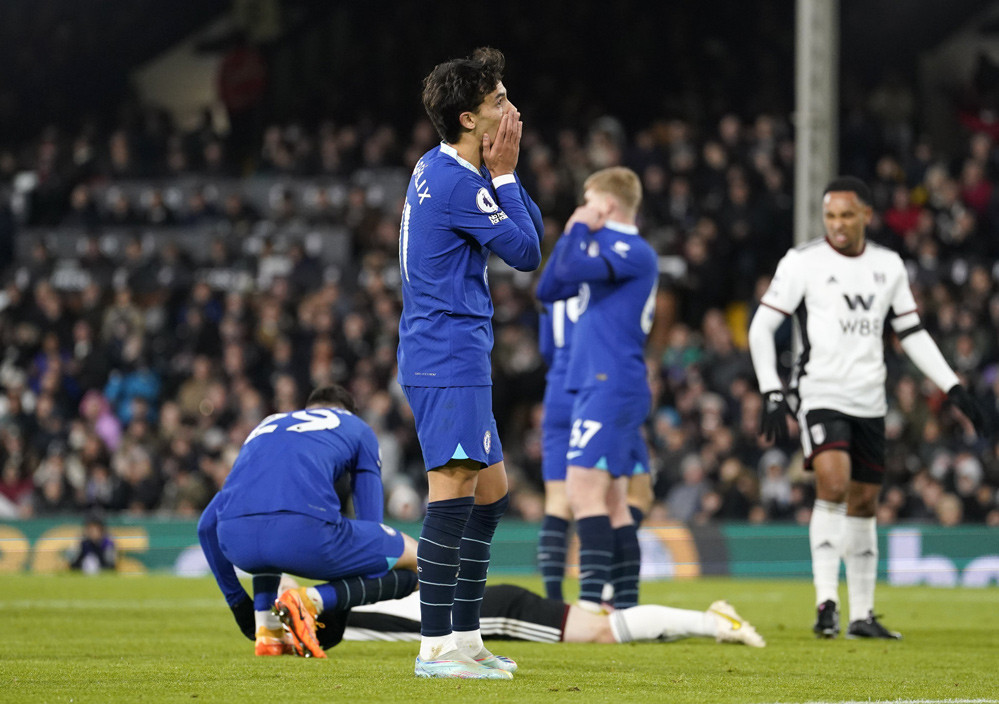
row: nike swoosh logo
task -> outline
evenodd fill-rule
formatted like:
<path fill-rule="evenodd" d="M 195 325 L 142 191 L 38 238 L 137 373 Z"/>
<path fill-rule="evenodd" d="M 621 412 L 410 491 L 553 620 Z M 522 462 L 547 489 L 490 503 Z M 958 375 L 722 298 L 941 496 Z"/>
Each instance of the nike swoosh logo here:
<path fill-rule="evenodd" d="M 579 574 L 579 579 L 581 580 L 586 579 L 590 577 L 595 573 L 591 571 L 590 571 Z"/>
<path fill-rule="evenodd" d="M 732 631 L 740 630 L 742 626 L 742 622 L 726 614 L 716 610 L 711 610 L 711 614 L 712 613 L 725 619 L 732 625 Z"/>
<path fill-rule="evenodd" d="M 581 451 L 571 451 L 573 452 L 568 452 L 566 456 L 567 459 L 572 459 L 579 456 L 583 454 L 583 452 Z"/>

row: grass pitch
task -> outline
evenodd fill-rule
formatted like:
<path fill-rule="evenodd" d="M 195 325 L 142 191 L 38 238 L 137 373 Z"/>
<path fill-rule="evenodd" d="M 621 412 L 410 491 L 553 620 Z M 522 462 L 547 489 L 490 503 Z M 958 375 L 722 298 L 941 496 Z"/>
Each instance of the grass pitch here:
<path fill-rule="evenodd" d="M 642 602 L 701 609 L 717 598 L 727 598 L 767 639 L 768 647 L 761 650 L 698 639 L 669 644 L 652 643 L 617 645 L 503 643 L 493 649 L 518 661 L 522 665 L 513 682 L 439 681 L 417 680 L 412 673 L 417 646 L 411 643 L 345 643 L 330 651 L 330 660 L 253 657 L 252 644 L 241 636 L 213 580 L 154 576 L 0 575 L 0 610 L 8 633 L 0 642 L 0 702 L 257 702 L 280 701 L 375 703 L 444 701 L 507 702 L 669 702 L 674 703 L 914 701 L 927 702 L 999 702 L 999 590 L 878 587 L 878 606 L 888 626 L 904 632 L 902 642 L 818 641 L 811 635 L 813 587 L 802 582 L 713 579 L 643 583 Z M 538 580 L 508 580 L 538 589 Z"/>

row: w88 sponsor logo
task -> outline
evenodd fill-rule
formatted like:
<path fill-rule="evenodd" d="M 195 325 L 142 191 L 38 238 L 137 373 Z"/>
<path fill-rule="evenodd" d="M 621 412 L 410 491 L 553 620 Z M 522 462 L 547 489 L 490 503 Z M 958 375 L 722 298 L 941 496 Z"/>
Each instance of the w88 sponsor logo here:
<path fill-rule="evenodd" d="M 873 336 L 882 336 L 882 321 L 877 318 L 855 318 L 851 319 L 839 319 L 842 333 L 846 335 Z"/>

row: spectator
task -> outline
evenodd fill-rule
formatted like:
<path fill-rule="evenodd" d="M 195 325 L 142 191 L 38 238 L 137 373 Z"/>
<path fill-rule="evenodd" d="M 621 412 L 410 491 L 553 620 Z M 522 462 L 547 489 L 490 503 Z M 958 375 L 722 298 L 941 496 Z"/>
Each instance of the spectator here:
<path fill-rule="evenodd" d="M 102 520 L 95 516 L 90 516 L 85 522 L 83 528 L 83 537 L 75 550 L 69 557 L 70 569 L 82 571 L 86 574 L 94 574 L 102 570 L 115 570 L 117 562 L 116 547 Z"/>

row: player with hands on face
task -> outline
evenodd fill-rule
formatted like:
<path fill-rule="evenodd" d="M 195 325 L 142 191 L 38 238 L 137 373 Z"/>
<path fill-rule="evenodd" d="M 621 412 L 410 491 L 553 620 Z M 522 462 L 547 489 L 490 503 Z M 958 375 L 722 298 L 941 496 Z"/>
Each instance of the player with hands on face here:
<path fill-rule="evenodd" d="M 493 654 L 482 644 L 479 616 L 493 533 L 509 501 L 502 447 L 492 412 L 491 365 L 493 307 L 487 279 L 487 261 L 493 253 L 518 270 L 531 271 L 540 263 L 541 214 L 515 174 L 523 125 L 502 81 L 505 59 L 497 49 L 480 48 L 469 57 L 439 63 L 424 80 L 423 104 L 442 141 L 418 160 L 407 191 L 401 220 L 400 243 L 403 306 L 399 329 L 398 378 L 412 410 L 428 476 L 429 498 L 418 549 L 421 608 L 421 644 L 414 671 L 418 677 L 510 679 L 517 666 L 513 661 Z"/>
<path fill-rule="evenodd" d="M 605 584 L 613 583 L 615 609 L 637 604 L 640 552 L 635 523 L 626 498 L 630 476 L 648 466 L 648 451 L 640 429 L 652 403 L 643 350 L 651 327 L 658 281 L 657 257 L 651 246 L 641 237 L 635 221 L 641 198 L 641 181 L 631 169 L 613 167 L 593 173 L 584 184 L 584 201 L 571 216 L 536 289 L 539 300 L 546 303 L 578 296 L 578 315 L 565 376 L 565 389 L 574 394 L 566 469 L 565 491 L 580 543 L 580 607 L 600 612 Z"/>

